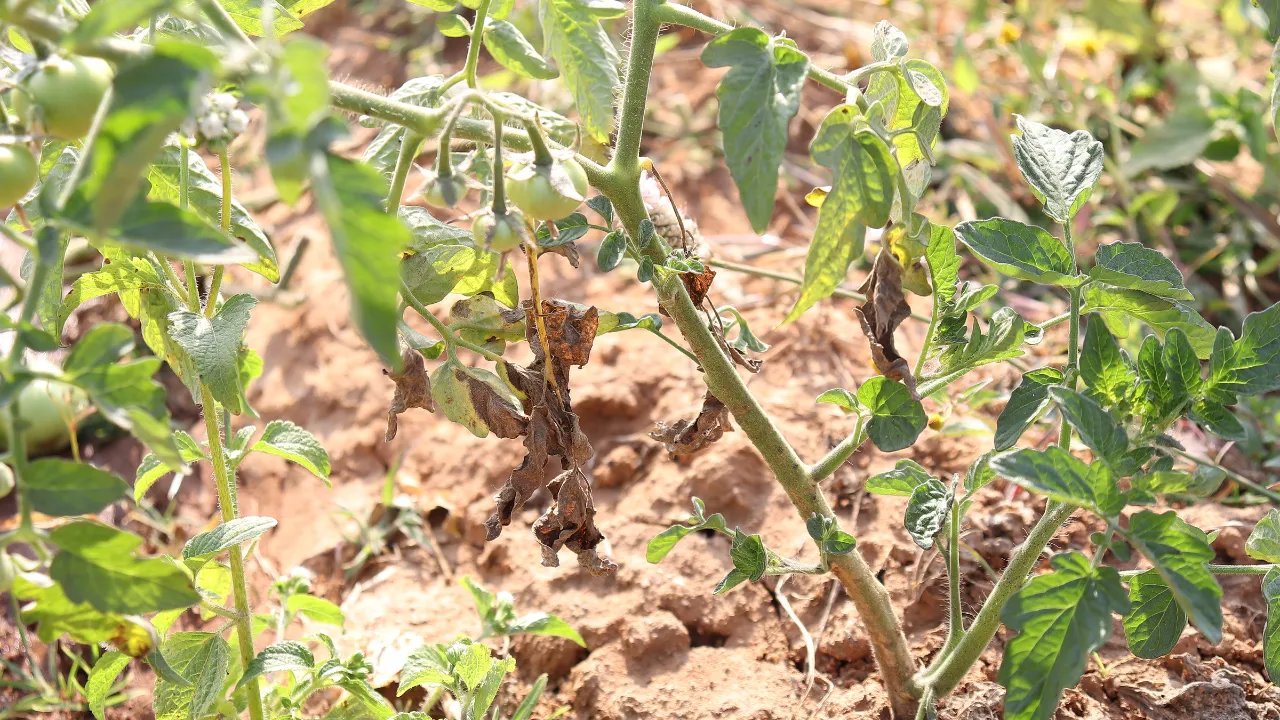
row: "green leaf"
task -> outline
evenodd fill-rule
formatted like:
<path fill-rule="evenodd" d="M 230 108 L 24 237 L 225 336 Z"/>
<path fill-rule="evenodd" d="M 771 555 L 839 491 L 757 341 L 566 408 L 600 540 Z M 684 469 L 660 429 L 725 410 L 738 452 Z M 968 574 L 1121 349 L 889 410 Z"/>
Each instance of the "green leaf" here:
<path fill-rule="evenodd" d="M 935 537 L 942 529 L 946 523 L 952 500 L 951 492 L 937 479 L 929 478 L 915 488 L 910 497 L 905 513 L 904 524 L 907 531 L 918 546 L 927 550 L 933 546 Z"/>
<path fill-rule="evenodd" d="M 525 634 L 560 637 L 570 640 L 582 647 L 587 647 L 585 642 L 579 633 L 565 621 L 554 615 L 543 612 L 538 612 L 517 619 L 507 626 L 506 634 L 510 635 Z"/>
<path fill-rule="evenodd" d="M 1205 565 L 1216 557 L 1203 532 L 1182 520 L 1172 511 L 1162 514 L 1144 510 L 1130 518 L 1129 528 L 1121 533 L 1129 543 L 1150 561 L 1194 626 L 1213 644 L 1220 642 L 1223 617 L 1221 606 L 1222 589 Z"/>
<path fill-rule="evenodd" d="M 384 180 L 370 167 L 327 152 L 315 156 L 312 162 L 313 194 L 330 230 L 335 251 L 344 270 L 352 301 L 353 318 L 365 339 L 388 367 L 399 368 L 399 353 L 396 326 L 399 310 L 398 253 L 410 242 L 409 232 L 395 215 L 386 213 L 382 206 L 388 189 Z"/>
<path fill-rule="evenodd" d="M 618 266 L 625 254 L 627 246 L 625 232 L 621 230 L 613 230 L 604 237 L 597 253 L 597 264 L 602 272 L 609 272 Z"/>
<path fill-rule="evenodd" d="M 1102 144 L 1082 129 L 1069 134 L 1017 115 L 1016 122 L 1021 134 L 1012 138 L 1014 153 L 1019 169 L 1038 199 L 1044 204 L 1047 215 L 1061 223 L 1068 223 L 1090 196 L 1103 168 L 1104 152 Z"/>
<path fill-rule="evenodd" d="M 491 652 L 488 647 L 481 643 L 473 643 L 466 646 L 453 667 L 453 673 L 468 690 L 474 691 L 484 679 L 493 663 Z"/>
<path fill-rule="evenodd" d="M 1136 290 L 1117 288 L 1090 282 L 1084 289 L 1085 312 L 1097 312 L 1115 337 L 1126 338 L 1129 332 L 1129 317 L 1146 323 L 1162 340 L 1173 327 L 1184 331 L 1199 358 L 1209 358 L 1213 345 L 1216 330 L 1193 309 L 1176 301 L 1156 296 Z"/>
<path fill-rule="evenodd" d="M 1229 349 L 1214 347 L 1209 383 L 1210 391 L 1225 392 L 1231 395 L 1254 395 L 1280 388 L 1280 302 L 1262 311 L 1252 313 L 1244 319 L 1241 336 Z M 1229 331 L 1225 331 L 1227 336 L 1218 335 L 1221 340 L 1229 339 Z"/>
<path fill-rule="evenodd" d="M 612 16 L 607 12 L 601 15 L 601 10 L 615 6 L 622 12 L 625 8 L 615 3 L 605 3 L 598 0 L 543 0 L 539 5 L 539 16 L 545 39 L 545 52 L 555 59 L 560 68 L 565 82 L 573 97 L 585 131 L 599 143 L 607 143 L 613 130 L 615 93 L 619 84 L 619 56 L 611 38 L 600 24 L 600 20 Z"/>
<path fill-rule="evenodd" d="M 1025 488 L 1058 501 L 1087 508 L 1103 517 L 1112 517 L 1124 507 L 1125 499 L 1116 486 L 1116 481 L 1108 466 L 1103 463 L 1086 464 L 1058 446 L 1052 446 L 1044 450 L 1023 449 L 994 456 L 991 460 L 991 467 L 996 473 Z"/>
<path fill-rule="evenodd" d="M 101 365 L 114 363 L 134 348 L 135 342 L 133 331 L 123 323 L 107 322 L 93 327 L 78 340 L 62 363 L 63 373 L 73 376 Z"/>
<path fill-rule="evenodd" d="M 23 485 L 29 502 L 34 510 L 52 516 L 72 516 L 98 513 L 107 506 L 129 496 L 129 486 L 124 480 L 114 474 L 87 464 L 83 464 L 60 458 L 44 458 L 30 463 L 23 478 Z"/>
<path fill-rule="evenodd" d="M 956 234 L 951 228 L 941 225 L 929 223 L 929 239 L 925 254 L 929 269 L 932 287 L 938 300 L 948 303 L 955 297 L 961 260 L 955 248 Z"/>
<path fill-rule="evenodd" d="M 448 419 L 465 427 L 477 437 L 486 437 L 491 429 L 495 429 L 504 437 L 515 437 L 508 430 L 511 423 L 523 417 L 520 402 L 508 384 L 492 372 L 478 368 L 465 367 L 452 359 L 437 367 L 430 376 L 430 385 L 432 397 Z"/>
<path fill-rule="evenodd" d="M 463 719 L 468 720 L 484 720 L 486 714 L 497 695 L 498 691 L 507 675 L 515 669 L 516 662 L 514 657 L 507 657 L 491 664 L 479 685 L 467 699 L 463 706 Z"/>
<path fill-rule="evenodd" d="M 911 497 L 916 489 L 934 479 L 930 473 L 916 461 L 908 459 L 902 459 L 897 462 L 893 470 L 880 473 L 867 479 L 865 483 L 865 490 L 871 494 Z"/>
<path fill-rule="evenodd" d="M 805 276 L 798 296 L 784 323 L 793 321 L 816 302 L 830 295 L 843 280 L 852 261 L 862 255 L 867 227 L 881 227 L 887 222 L 894 195 L 894 177 L 898 166 L 884 142 L 874 131 L 854 128 L 860 112 L 852 105 L 841 105 L 832 110 L 824 119 L 810 145 L 810 153 L 814 160 L 833 172 L 833 183 L 819 210 L 819 217 L 806 260 Z"/>
<path fill-rule="evenodd" d="M 273 20 L 272 25 L 273 36 L 280 37 L 303 27 L 303 23 L 283 5 L 276 0 L 218 0 L 239 27 L 251 36 L 264 37 L 265 29 L 262 22 L 264 5 L 271 8 Z"/>
<path fill-rule="evenodd" d="M 1143 136 L 1130 146 L 1129 158 L 1121 165 L 1124 175 L 1132 177 L 1148 170 L 1168 170 L 1190 164 L 1203 155 L 1213 138 L 1215 122 L 1206 110 L 1198 105 L 1198 101 L 1182 100 L 1171 114 L 1167 115 L 1162 124 L 1147 128 Z"/>
<path fill-rule="evenodd" d="M 488 253 L 469 245 L 450 244 L 434 246 L 405 259 L 401 266 L 401 276 L 416 298 L 426 306 L 438 302 L 452 292 L 467 295 L 473 295 L 484 290 L 493 289 L 492 279 L 499 265 L 499 256 L 495 253 Z"/>
<path fill-rule="evenodd" d="M 1263 644 L 1264 661 L 1268 676 L 1273 681 L 1280 677 L 1280 569 L 1271 568 L 1264 577 L 1262 583 L 1263 596 L 1267 603 L 1267 621 L 1264 629 Z"/>
<path fill-rule="evenodd" d="M 881 376 L 877 376 L 870 379 L 859 388 L 857 397 L 861 403 L 871 413 L 866 427 L 868 435 L 877 448 L 885 453 L 903 449 L 911 445 L 927 425 L 927 416 L 920 401 L 912 397 L 910 392 L 903 384 Z"/>
<path fill-rule="evenodd" d="M 148 261 L 140 258 L 128 258 L 117 261 L 105 263 L 100 270 L 85 273 L 76 278 L 67 296 L 63 299 L 57 315 L 57 331 L 60 335 L 63 325 L 74 310 L 90 299 L 128 290 L 136 290 L 144 288 L 160 288 L 165 285 L 156 270 Z"/>
<path fill-rule="evenodd" d="M 843 388 L 836 388 L 823 392 L 814 402 L 832 404 L 838 406 L 846 413 L 854 413 L 861 412 L 862 408 L 861 404 L 855 394 Z"/>
<path fill-rule="evenodd" d="M 297 671 L 310 671 L 315 664 L 314 656 L 305 644 L 293 641 L 280 641 L 263 649 L 246 667 L 244 673 L 235 685 L 236 689 L 243 687 L 250 680 L 272 672 Z"/>
<path fill-rule="evenodd" d="M 513 713 L 510 720 L 530 720 L 539 700 L 543 694 L 547 681 L 547 676 L 544 672 L 535 681 L 529 692 L 517 707 Z"/>
<path fill-rule="evenodd" d="M 724 531 L 726 527 L 724 517 L 719 513 L 704 517 L 704 510 L 700 500 L 695 497 L 694 502 L 697 514 L 690 521 L 693 525 L 674 525 L 651 539 L 646 548 L 646 561 L 653 564 L 660 563 L 683 538 L 699 530 L 709 529 Z"/>
<path fill-rule="evenodd" d="M 444 647 L 440 645 L 425 645 L 413 651 L 408 657 L 400 673 L 397 697 L 401 697 L 408 690 L 425 685 L 436 685 L 448 683 L 452 680 L 451 664 L 446 656 Z"/>
<path fill-rule="evenodd" d="M 1041 228 L 998 217 L 987 220 L 963 222 L 955 228 L 956 235 L 972 252 L 989 265 L 1012 277 L 1047 284 L 1069 287 L 1078 286 L 1085 279 L 1076 275 L 1073 257 L 1064 244 Z"/>
<path fill-rule="evenodd" d="M 413 253 L 420 253 L 431 247 L 438 245 L 470 245 L 472 241 L 472 231 L 447 224 L 434 217 L 426 207 L 404 205 L 399 208 L 399 217 L 409 228 L 412 238 L 407 250 Z"/>
<path fill-rule="evenodd" d="M 223 551 L 259 536 L 278 524 L 274 518 L 249 516 L 236 518 L 222 523 L 212 530 L 200 534 L 190 539 L 183 548 L 182 556 L 184 560 L 207 556 L 211 557 Z"/>
<path fill-rule="evenodd" d="M 1095 256 L 1096 265 L 1088 273 L 1092 279 L 1118 287 L 1138 290 L 1154 295 L 1180 301 L 1191 301 L 1195 298 L 1186 287 L 1181 273 L 1171 260 L 1161 253 L 1137 243 L 1118 242 L 1099 246 Z"/>
<path fill-rule="evenodd" d="M 99 0 L 90 7 L 88 12 L 65 40 L 69 47 L 81 46 L 112 35 L 120 31 L 131 31 L 148 18 L 169 7 L 174 0 Z M 101 720 L 101 712 L 95 712 L 95 716 Z"/>
<path fill-rule="evenodd" d="M 729 552 L 735 568 L 752 582 L 758 582 L 763 575 L 767 567 L 767 554 L 760 535 L 747 535 L 735 529 L 735 535 Z"/>
<path fill-rule="evenodd" d="M 750 580 L 747 575 L 735 567 L 728 572 L 717 585 L 713 591 L 713 595 L 721 595 L 731 590 L 743 582 Z"/>
<path fill-rule="evenodd" d="M 258 440 L 250 450 L 284 458 L 296 463 L 318 477 L 325 480 L 327 485 L 331 468 L 329 455 L 320 443 L 311 433 L 290 421 L 284 420 L 273 420 L 267 426 Z"/>
<path fill-rule="evenodd" d="M 1053 368 L 1041 368 L 1025 373 L 998 417 L 993 447 L 997 450 L 1006 450 L 1014 446 L 1033 421 L 1042 414 L 1049 404 L 1049 388 L 1062 382 L 1063 376 L 1061 372 Z"/>
<path fill-rule="evenodd" d="M 156 202 L 139 197 L 124 213 L 115 227 L 106 232 L 105 237 L 113 244 L 142 253 L 153 252 L 167 258 L 219 265 L 252 263 L 258 260 L 258 255 L 245 246 L 236 244 L 218 228 L 203 220 L 193 210 L 184 210 L 168 203 Z M 68 215 L 58 219 L 57 224 L 80 234 L 93 236 L 96 231 L 84 222 L 82 214 L 70 214 L 82 209 L 69 204 Z"/>
<path fill-rule="evenodd" d="M 1112 613 L 1126 613 L 1130 608 L 1117 572 L 1109 567 L 1091 568 L 1088 559 L 1077 551 L 1055 555 L 1051 561 L 1053 572 L 1035 577 L 1012 597 L 1001 613 L 1002 621 L 1018 634 L 1006 644 L 998 678 L 999 683 L 1007 689 L 1004 704 L 1004 717 L 1008 720 L 1047 720 L 1052 717 L 1063 691 L 1077 684 L 1084 672 L 1089 655 L 1104 644 L 1112 631 Z"/>
<path fill-rule="evenodd" d="M 460 38 L 469 36 L 472 30 L 471 24 L 458 15 L 450 14 L 441 14 L 436 17 L 436 26 L 442 35 L 452 38 Z"/>
<path fill-rule="evenodd" d="M 36 635 L 42 642 L 51 643 L 65 634 L 77 642 L 91 644 L 109 641 L 120 634 L 127 623 L 119 614 L 99 612 L 87 603 L 75 603 L 68 599 L 61 586 L 45 576 L 31 573 L 17 575 L 12 586 L 13 596 L 22 601 L 21 615 L 24 622 L 36 624 Z"/>
<path fill-rule="evenodd" d="M 1124 457 L 1128 450 L 1129 441 L 1124 428 L 1119 425 L 1109 411 L 1105 410 L 1093 399 L 1067 387 L 1054 387 L 1049 389 L 1050 396 L 1058 406 L 1064 418 L 1075 430 L 1085 444 L 1092 449 L 1098 458 L 1108 463 L 1121 474 L 1127 474 L 1128 467 L 1124 462 Z"/>
<path fill-rule="evenodd" d="M 967 342 L 950 346 L 943 353 L 940 359 L 941 369 L 938 374 L 945 374 L 961 368 L 974 368 L 982 365 L 1018 357 L 1023 354 L 1022 345 L 1028 341 L 1028 332 L 1038 332 L 1038 328 L 1028 323 L 1010 307 L 1006 306 L 998 309 L 992 316 L 985 335 L 976 320 Z"/>
<path fill-rule="evenodd" d="M 1255 526 L 1248 538 L 1246 545 L 1246 550 L 1249 557 L 1268 563 L 1280 563 L 1280 510 L 1272 508 Z"/>
<path fill-rule="evenodd" d="M 84 689 L 84 694 L 92 714 L 97 720 L 105 720 L 105 701 L 119 675 L 123 672 L 130 662 L 130 657 L 118 651 L 109 651 L 100 656 L 89 674 Z"/>
<path fill-rule="evenodd" d="M 559 77 L 559 71 L 545 60 L 533 47 L 515 25 L 503 20 L 489 20 L 486 24 L 483 41 L 485 46 L 496 61 L 504 67 L 521 76 L 532 79 L 547 80 Z"/>
<path fill-rule="evenodd" d="M 61 585 L 66 596 L 72 603 L 86 602 L 99 611 L 129 614 L 140 614 L 162 610 L 190 607 L 200 600 L 188 576 L 179 568 L 163 559 L 136 557 L 133 553 L 143 542 L 142 538 L 95 522 L 79 521 L 63 525 L 50 532 L 49 541 L 60 549 L 50 566 L 50 576 Z"/>
<path fill-rule="evenodd" d="M 287 610 L 292 614 L 301 614 L 316 622 L 339 627 L 344 626 L 344 617 L 340 607 L 325 599 L 306 594 L 295 594 L 290 596 L 287 602 Z"/>
<path fill-rule="evenodd" d="M 1079 360 L 1080 376 L 1090 390 L 1090 395 L 1109 405 L 1114 405 L 1125 399 L 1137 378 L 1135 371 L 1121 351 L 1118 343 L 1101 318 L 1089 320 L 1086 325 L 1084 341 Z"/>
<path fill-rule="evenodd" d="M 244 389 L 241 385 L 238 364 L 239 352 L 252 308 L 257 304 L 257 299 L 247 294 L 238 294 L 224 301 L 212 318 L 187 310 L 178 310 L 169 315 L 170 335 L 193 361 L 198 374 L 215 399 L 234 414 L 239 414 L 244 408 Z"/>
<path fill-rule="evenodd" d="M 726 162 L 737 185 L 742 203 L 755 232 L 764 233 L 773 213 L 779 170 L 787 144 L 789 123 L 796 114 L 809 66 L 808 57 L 786 42 L 774 40 L 757 28 L 741 27 L 718 36 L 707 45 L 700 56 L 705 66 L 713 68 L 730 67 L 718 85 L 716 93 L 719 102 L 718 125 L 722 133 Z"/>
<path fill-rule="evenodd" d="M 243 267 L 262 276 L 272 283 L 279 281 L 279 269 L 275 249 L 263 230 L 239 201 L 233 199 L 231 205 L 231 233 L 236 237 L 243 239 L 258 256 L 255 261 L 243 263 Z M 198 215 L 210 223 L 220 223 L 222 201 L 221 180 L 214 175 L 198 152 L 188 152 L 188 201 Z M 151 184 L 149 199 L 175 204 L 179 203 L 181 194 L 182 150 L 176 141 L 171 140 L 165 145 L 149 167 L 148 178 Z"/>
<path fill-rule="evenodd" d="M 1187 617 L 1175 600 L 1169 588 L 1156 570 L 1152 569 L 1129 579 L 1129 597 L 1132 609 L 1124 619 L 1125 632 L 1130 650 L 1137 657 L 1152 659 L 1164 656 L 1173 649 L 1187 624 Z"/>
<path fill-rule="evenodd" d="M 1162 355 L 1169 388 L 1174 404 L 1181 406 L 1187 398 L 1199 395 L 1202 383 L 1200 361 L 1185 332 L 1179 328 L 1173 328 L 1167 333 Z"/>
<path fill-rule="evenodd" d="M 218 633 L 183 632 L 171 635 L 163 644 L 161 652 L 166 662 L 187 684 L 183 685 L 169 681 L 162 677 L 157 680 L 153 703 L 156 720 L 197 720 L 211 714 L 222 697 L 222 693 L 229 670 L 230 646 Z"/>
<path fill-rule="evenodd" d="M 399 153 L 402 141 L 406 131 L 401 125 L 387 124 L 382 127 L 377 135 L 370 143 L 363 156 L 363 160 L 371 165 L 385 178 L 390 179 Z M 389 96 L 393 100 L 421 107 L 437 107 L 440 103 L 445 78 L 439 75 L 411 78 Z M 403 206 L 401 210 L 402 217 L 411 206 Z M 462 231 L 464 237 L 470 237 L 470 231 Z M 417 208 L 424 214 L 428 214 L 425 208 Z"/>
<path fill-rule="evenodd" d="M 88 153 L 84 160 L 79 182 L 67 206 L 66 215 L 100 235 L 106 234 L 122 220 L 136 232 L 137 221 L 126 216 L 140 212 L 133 200 L 142 182 L 145 168 L 165 144 L 168 138 L 193 111 L 193 99 L 202 94 L 209 81 L 208 73 L 217 63 L 216 55 L 210 49 L 170 40 L 160 40 L 152 53 L 138 56 L 120 67 L 113 81 L 109 108 L 94 133 L 86 142 Z M 127 227 L 123 233 L 127 237 L 132 234 Z"/>

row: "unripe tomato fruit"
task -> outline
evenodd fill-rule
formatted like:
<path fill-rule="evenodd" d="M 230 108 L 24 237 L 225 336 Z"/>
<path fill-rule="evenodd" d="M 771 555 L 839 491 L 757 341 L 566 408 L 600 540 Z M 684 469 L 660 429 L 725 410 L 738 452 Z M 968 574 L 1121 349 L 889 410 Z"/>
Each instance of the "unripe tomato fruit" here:
<path fill-rule="evenodd" d="M 48 60 L 24 81 L 22 88 L 14 92 L 13 109 L 18 115 L 33 123 L 38 122 L 46 134 L 67 140 L 79 140 L 89 132 L 96 112 L 113 78 L 113 72 L 109 64 L 99 58 L 75 56 L 70 58 L 53 57 Z"/>
<path fill-rule="evenodd" d="M 520 246 L 522 242 L 522 237 L 517 224 L 523 222 L 523 218 L 516 212 L 509 212 L 500 218 L 494 215 L 493 211 L 487 211 L 475 219 L 472 226 L 474 240 L 479 247 L 488 249 L 495 252 L 506 252 Z"/>
<path fill-rule="evenodd" d="M 7 465 L 0 464 L 0 498 L 6 497 L 14 488 L 16 484 L 12 471 Z"/>
<path fill-rule="evenodd" d="M 41 378 L 33 380 L 22 389 L 19 395 L 19 420 L 25 427 L 24 438 L 29 451 L 34 457 L 59 452 L 70 446 L 70 428 L 67 423 L 80 415 L 87 403 L 84 392 L 77 387 Z M 8 450 L 8 437 L 0 430 L 0 449 Z"/>
<path fill-rule="evenodd" d="M 582 203 L 589 189 L 589 184 L 585 171 L 573 158 L 555 161 L 564 169 L 579 197 L 575 198 L 564 195 L 553 187 L 549 178 L 550 172 L 548 168 L 537 168 L 533 175 L 522 179 L 508 178 L 506 182 L 507 193 L 517 206 L 528 216 L 541 221 L 553 221 L 561 219 L 575 211 Z"/>
<path fill-rule="evenodd" d="M 428 205 L 438 208 L 454 207 L 467 193 L 468 189 L 464 180 L 456 175 L 441 177 L 433 174 L 428 177 L 427 182 L 423 190 L 423 197 Z"/>
<path fill-rule="evenodd" d="M 0 207 L 8 207 L 16 204 L 34 187 L 39 178 L 38 162 L 30 150 L 24 145 L 0 146 Z"/>

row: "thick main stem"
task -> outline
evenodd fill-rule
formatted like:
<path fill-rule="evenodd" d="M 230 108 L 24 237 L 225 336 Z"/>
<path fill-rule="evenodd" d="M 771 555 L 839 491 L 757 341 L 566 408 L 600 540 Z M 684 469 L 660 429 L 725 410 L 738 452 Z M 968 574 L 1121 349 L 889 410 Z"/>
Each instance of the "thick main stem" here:
<path fill-rule="evenodd" d="M 217 419 L 217 406 L 210 390 L 201 384 L 201 401 L 222 522 L 229 522 L 238 516 L 238 510 L 234 477 L 227 466 L 221 440 L 221 435 Z M 242 667 L 246 667 L 254 657 L 252 617 L 249 605 L 242 550 L 238 544 L 229 549 L 233 599 L 236 613 L 235 625 Z M 245 683 L 251 720 L 263 720 L 264 716 L 258 679 L 254 678 Z"/>

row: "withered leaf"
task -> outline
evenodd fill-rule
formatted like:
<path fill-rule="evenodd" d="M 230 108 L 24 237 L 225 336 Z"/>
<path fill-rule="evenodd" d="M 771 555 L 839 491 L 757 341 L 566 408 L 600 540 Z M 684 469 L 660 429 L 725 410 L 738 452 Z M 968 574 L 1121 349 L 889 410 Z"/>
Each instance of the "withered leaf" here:
<path fill-rule="evenodd" d="M 568 365 L 585 366 L 588 362 L 599 321 L 598 310 L 594 307 L 585 307 L 556 300 L 543 300 L 542 311 L 552 357 Z"/>
<path fill-rule="evenodd" d="M 577 269 L 579 267 L 580 255 L 574 242 L 568 242 L 558 245 L 539 248 L 539 255 L 550 253 L 563 256 L 573 268 Z"/>
<path fill-rule="evenodd" d="M 700 274 L 682 273 L 680 277 L 689 295 L 692 302 L 695 306 L 700 306 L 707 294 L 716 275 L 715 271 L 708 266 Z"/>
<path fill-rule="evenodd" d="M 688 454 L 720 439 L 725 432 L 732 432 L 732 427 L 729 421 L 729 411 L 719 399 L 707 391 L 699 415 L 693 420 L 681 420 L 671 425 L 660 421 L 650 435 L 654 439 L 664 443 L 667 451 L 674 454 Z"/>
<path fill-rule="evenodd" d="M 594 575 L 612 574 L 618 568 L 613 562 L 597 555 L 596 548 L 604 539 L 594 522 L 595 510 L 588 480 L 583 472 L 575 467 L 565 471 L 548 484 L 548 488 L 555 496 L 555 501 L 534 524 L 533 529 L 535 536 L 542 545 L 543 566 L 554 567 L 559 565 L 557 553 L 561 547 L 567 547 L 577 554 L 579 564 Z"/>
<path fill-rule="evenodd" d="M 383 373 L 395 383 L 395 391 L 389 407 L 387 425 L 384 437 L 385 442 L 393 441 L 398 431 L 398 415 L 414 407 L 425 409 L 430 412 L 434 412 L 435 408 L 431 395 L 431 390 L 423 356 L 415 349 L 403 347 L 401 357 L 403 369 L 399 374 L 384 369 Z"/>
<path fill-rule="evenodd" d="M 469 374 L 465 374 L 464 378 L 468 389 L 472 404 L 477 414 L 493 433 L 500 437 L 511 439 L 524 435 L 527 429 L 528 418 L 506 398 L 499 394 L 492 386 Z"/>
<path fill-rule="evenodd" d="M 724 334 L 722 329 L 713 326 L 711 329 L 712 333 L 720 347 L 730 358 L 734 363 L 745 368 L 750 372 L 755 373 L 759 372 L 763 364 L 763 360 L 757 358 L 753 358 L 747 355 L 744 350 L 726 341 Z"/>
<path fill-rule="evenodd" d="M 903 270 L 886 243 L 881 248 L 868 278 L 859 290 L 867 296 L 867 301 L 855 310 L 863 330 L 869 341 L 873 362 L 877 371 L 884 376 L 903 382 L 915 396 L 915 380 L 907 360 L 900 355 L 895 346 L 894 331 L 912 313 L 902 290 Z"/>

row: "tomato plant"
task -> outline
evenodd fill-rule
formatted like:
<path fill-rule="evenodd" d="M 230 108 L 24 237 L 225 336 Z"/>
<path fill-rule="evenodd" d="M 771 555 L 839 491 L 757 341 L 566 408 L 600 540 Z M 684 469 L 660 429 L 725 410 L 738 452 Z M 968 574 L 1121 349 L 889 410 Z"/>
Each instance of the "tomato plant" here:
<path fill-rule="evenodd" d="M 252 452 L 284 457 L 327 482 L 331 460 L 315 436 L 287 420 L 232 428 L 231 417 L 257 417 L 246 395 L 263 362 L 243 337 L 257 297 L 223 291 L 227 267 L 238 266 L 275 284 L 283 276 L 273 242 L 233 194 L 229 144 L 250 128 L 250 112 L 265 115 L 266 161 L 281 199 L 294 204 L 307 192 L 327 224 L 350 294 L 353 320 L 395 384 L 384 437 L 396 437 L 399 415 L 416 408 L 439 413 L 477 436 L 521 441 L 527 453 L 495 497 L 486 537 L 495 540 L 541 489 L 553 499 L 531 529 L 548 567 L 568 548 L 587 573 L 613 575 L 590 490 L 593 448 L 572 406 L 573 370 L 588 364 L 597 335 L 638 329 L 658 335 L 702 370 L 699 415 L 654 429 L 653 438 L 678 455 L 715 443 L 735 421 L 773 472 L 813 541 L 814 562 L 789 558 L 693 499 L 693 516 L 653 538 L 645 556 L 657 564 L 696 530 L 726 537 L 733 568 L 711 593 L 774 576 L 834 574 L 861 615 L 895 715 L 930 717 L 1004 627 L 1011 631 L 999 673 L 1007 719 L 1048 718 L 1120 617 L 1134 655 L 1167 655 L 1188 623 L 1212 643 L 1222 638 L 1221 573 L 1258 575 L 1271 608 L 1280 600 L 1280 511 L 1272 511 L 1247 541 L 1257 566 L 1217 565 L 1206 534 L 1175 514 L 1143 508 L 1163 498 L 1210 495 L 1223 478 L 1168 435 L 1184 420 L 1227 440 L 1245 434 L 1231 407 L 1280 387 L 1280 304 L 1248 315 L 1237 333 L 1201 318 L 1180 269 L 1164 254 L 1133 241 L 1100 245 L 1090 264 L 1074 238 L 1104 168 L 1104 146 L 1087 131 L 1066 132 L 1020 116 L 1012 148 L 1017 168 L 1055 231 L 1003 216 L 946 226 L 921 214 L 950 93 L 942 71 L 911 53 L 907 36 L 887 21 L 876 25 L 867 64 L 841 76 L 820 68 L 788 37 L 731 25 L 664 0 L 540 0 L 541 53 L 511 21 L 512 1 L 465 0 L 467 20 L 446 0 L 420 0 L 469 41 L 465 66 L 454 75 L 414 78 L 386 97 L 327 78 L 324 43 L 293 31 L 324 2 L 102 1 L 4 3 L 0 15 L 22 60 L 4 88 L 10 142 L 0 154 L 0 200 L 18 204 L 2 233 L 28 255 L 4 329 L 14 341 L 1 366 L 5 491 L 17 495 L 19 526 L 0 537 L 0 582 L 41 641 L 68 637 L 100 649 L 83 691 L 96 717 L 132 657 L 155 670 L 157 718 L 302 717 L 315 691 L 341 688 L 344 706 L 376 719 L 422 717 L 447 696 L 463 718 L 484 718 L 515 661 L 480 641 L 527 632 L 584 640 L 559 617 L 515 614 L 511 599 L 464 580 L 482 619 L 483 636 L 420 647 L 401 671 L 399 693 L 426 686 L 425 708 L 402 713 L 368 684 L 369 662 L 360 654 L 344 658 L 324 634 L 310 645 L 284 638 L 297 615 L 340 626 L 341 610 L 311 593 L 303 573 L 276 579 L 269 614 L 251 607 L 244 555 L 277 521 L 239 514 L 236 471 Z M 700 61 L 726 70 L 716 90 L 724 158 L 752 228 L 763 233 L 771 218 L 792 120 L 808 81 L 840 93 L 807 148 L 832 181 L 807 196 L 819 211 L 791 321 L 832 295 L 882 227 L 858 314 L 874 363 L 857 389 L 833 388 L 816 399 L 847 412 L 851 431 L 823 457 L 804 463 L 744 382 L 767 350 L 737 309 L 713 302 L 715 273 L 641 143 L 654 56 L 663 26 L 684 26 L 710 35 Z M 921 549 L 940 548 L 951 583 L 947 641 L 928 663 L 918 663 L 888 594 L 819 486 L 867 442 L 886 453 L 912 447 L 931 420 L 925 409 L 978 367 L 1015 360 L 1065 323 L 1067 363 L 1027 369 L 998 420 L 993 446 L 961 476 L 947 478 L 909 459 L 867 480 L 868 492 L 908 498 L 902 525 Z M 1046 508 L 973 618 L 961 612 L 960 531 L 976 493 L 998 477 L 1047 499 Z M 143 495 L 163 476 L 202 462 L 210 465 L 218 499 L 217 525 L 187 541 L 179 557 L 146 555 L 142 537 L 88 517 Z M 132 483 L 89 463 L 37 455 L 36 390 L 64 386 L 148 448 Z M 621 268 L 652 288 L 659 313 L 640 315 L 543 296 L 538 269 L 555 255 L 577 268 L 580 239 L 598 233 L 597 266 L 607 273 Z M 960 280 L 961 248 L 1004 277 L 1066 296 L 1069 312 L 1039 325 L 1002 306 L 983 325 L 974 314 L 998 288 Z M 518 94 L 487 89 L 479 76 L 480 51 L 522 78 L 562 81 L 575 101 L 577 123 Z M 84 331 L 54 368 L 29 362 L 25 353 L 62 347 L 68 318 L 88 299 L 114 294 L 141 331 L 106 322 Z M 435 151 L 422 196 L 431 207 L 453 207 L 475 189 L 484 205 L 468 231 L 403 202 L 407 180 L 429 140 Z M 166 363 L 203 412 L 203 440 L 173 427 L 155 373 Z M 1055 531 L 1076 513 L 1096 518 L 1092 557 L 1073 549 L 1052 555 L 1047 573 L 1034 574 Z M 912 362 L 896 348 L 895 333 L 911 314 L 906 291 L 932 298 L 923 345 Z M 61 279 L 71 238 L 86 238 L 104 260 L 64 292 Z M 338 153 L 347 112 L 379 131 L 360 161 Z M 1018 448 L 1023 433 L 1048 417 L 1059 421 L 1055 444 Z M 1269 675 L 1280 672 L 1280 614 L 1270 617 L 1263 652 Z M 621 58 L 605 23 L 627 17 L 628 52 Z M 209 631 L 171 631 L 187 610 L 210 622 Z M 1134 356 L 1120 345 L 1137 324 L 1148 330 Z M 428 338 L 403 321 L 410 308 L 440 337 Z M 1106 560 L 1137 554 L 1143 569 L 1119 571 Z M 529 718 L 545 680 L 510 715 Z M 519 365 L 504 353 L 524 341 L 533 360 Z M 36 525 L 34 514 L 68 519 L 51 528 Z M 447 322 L 431 307 L 449 299 Z"/>

